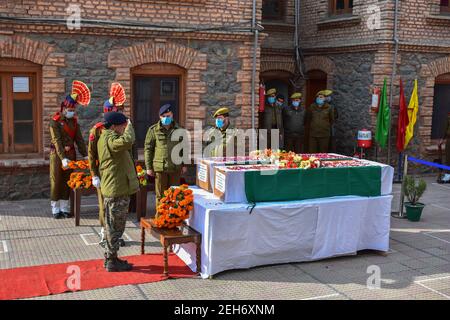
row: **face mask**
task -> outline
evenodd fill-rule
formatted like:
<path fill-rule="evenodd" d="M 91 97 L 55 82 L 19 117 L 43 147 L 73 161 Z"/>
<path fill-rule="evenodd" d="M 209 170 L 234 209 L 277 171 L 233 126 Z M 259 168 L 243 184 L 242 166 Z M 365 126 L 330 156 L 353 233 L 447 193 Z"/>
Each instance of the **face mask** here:
<path fill-rule="evenodd" d="M 300 102 L 296 101 L 292 102 L 292 105 L 295 107 L 299 107 L 300 106 Z"/>
<path fill-rule="evenodd" d="M 224 127 L 224 119 L 216 119 L 216 127 L 220 129 Z"/>
<path fill-rule="evenodd" d="M 321 106 L 325 103 L 324 99 L 318 98 L 316 100 L 316 104 L 320 106 Z"/>
<path fill-rule="evenodd" d="M 172 117 L 164 117 L 161 119 L 161 123 L 164 125 L 166 125 L 166 126 L 171 124 L 172 122 Z"/>
<path fill-rule="evenodd" d="M 280 107 L 283 106 L 283 102 L 281 102 L 277 101 L 276 104 L 276 105 Z"/>
<path fill-rule="evenodd" d="M 274 97 L 269 97 L 268 100 L 269 104 L 274 104 L 276 100 L 276 98 Z"/>
<path fill-rule="evenodd" d="M 73 111 L 66 111 L 65 116 L 65 117 L 69 119 L 74 117 L 75 116 L 75 112 Z"/>

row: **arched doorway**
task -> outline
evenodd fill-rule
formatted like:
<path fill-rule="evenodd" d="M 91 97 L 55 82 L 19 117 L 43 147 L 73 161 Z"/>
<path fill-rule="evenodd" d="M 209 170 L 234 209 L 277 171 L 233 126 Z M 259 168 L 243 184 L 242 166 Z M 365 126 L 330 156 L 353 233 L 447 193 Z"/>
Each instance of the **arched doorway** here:
<path fill-rule="evenodd" d="M 311 70 L 307 72 L 306 90 L 305 105 L 306 106 L 310 106 L 315 100 L 317 92 L 318 92 L 322 90 L 327 89 L 327 73 L 324 72 L 320 70 Z"/>
<path fill-rule="evenodd" d="M 445 133 L 444 121 L 447 117 L 448 113 L 450 113 L 450 73 L 446 73 L 435 78 L 434 96 L 433 107 L 432 126 L 431 139 L 438 139 L 442 138 Z"/>
<path fill-rule="evenodd" d="M 149 127 L 159 121 L 159 108 L 163 105 L 168 103 L 172 105 L 174 114 L 174 119 L 183 126 L 185 122 L 185 85 L 186 70 L 174 64 L 160 63 L 151 63 L 136 67 L 131 69 L 132 79 L 132 102 L 131 115 L 135 124 L 137 147 L 143 149 L 146 134 Z"/>

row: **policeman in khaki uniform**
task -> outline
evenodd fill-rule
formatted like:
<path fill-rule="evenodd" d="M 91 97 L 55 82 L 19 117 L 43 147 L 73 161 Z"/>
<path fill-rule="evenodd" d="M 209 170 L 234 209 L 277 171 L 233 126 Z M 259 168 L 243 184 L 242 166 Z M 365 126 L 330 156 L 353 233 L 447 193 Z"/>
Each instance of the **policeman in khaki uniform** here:
<path fill-rule="evenodd" d="M 170 103 L 161 107 L 159 111 L 160 121 L 150 127 L 147 132 L 144 147 L 144 156 L 147 175 L 156 177 L 155 178 L 156 209 L 158 208 L 159 200 L 163 197 L 164 193 L 170 186 L 179 185 L 181 173 L 186 173 L 186 167 L 174 164 L 172 157 L 172 149 L 180 142 L 176 141 L 171 141 L 171 137 L 174 131 L 182 128 L 174 121 Z"/>
<path fill-rule="evenodd" d="M 106 233 L 105 258 L 105 267 L 108 272 L 128 271 L 132 269 L 132 265 L 126 261 L 119 259 L 117 255 L 120 245 L 119 239 L 121 238 L 125 229 L 126 221 L 130 200 L 130 196 L 136 193 L 139 188 L 139 184 L 133 160 L 130 152 L 135 141 L 135 133 L 132 124 L 122 113 L 116 112 L 109 112 L 104 115 L 105 127 L 98 142 L 99 167 L 101 180 L 101 191 L 104 198 L 105 221 Z"/>
<path fill-rule="evenodd" d="M 50 177 L 52 214 L 55 219 L 70 217 L 69 199 L 70 193 L 70 188 L 67 183 L 73 170 L 63 170 L 68 169 L 68 165 L 71 160 L 76 160 L 76 156 L 75 143 L 80 153 L 83 157 L 87 156 L 86 145 L 81 133 L 80 127 L 77 120 L 75 108 L 77 104 L 88 105 L 90 101 L 90 92 L 87 86 L 83 83 L 79 81 L 74 81 L 71 95 L 67 96 L 65 100 L 61 103 L 61 109 L 51 118 L 49 126 L 51 139 L 50 154 Z"/>
<path fill-rule="evenodd" d="M 309 153 L 324 153 L 328 152 L 330 140 L 332 123 L 334 123 L 334 116 L 335 116 L 333 108 L 326 102 L 326 97 L 323 91 L 317 92 L 316 101 L 306 110 L 305 121 L 310 124 L 309 131 Z"/>
<path fill-rule="evenodd" d="M 212 149 L 211 149 L 209 154 L 203 155 L 206 157 L 226 157 L 228 152 L 232 156 L 237 156 L 236 152 L 237 150 L 237 130 L 232 127 L 230 123 L 229 114 L 229 109 L 225 107 L 218 109 L 213 116 L 215 119 L 215 127 L 210 128 L 206 132 L 206 146 L 211 145 L 217 138 L 221 137 L 221 142 Z"/>
<path fill-rule="evenodd" d="M 266 94 L 267 98 L 263 116 L 263 123 L 261 129 L 268 129 L 267 144 L 268 148 L 271 148 L 271 129 L 280 129 L 279 133 L 281 138 L 283 135 L 283 127 L 282 110 L 282 106 L 277 101 L 277 92 L 275 88 L 270 88 Z"/>
<path fill-rule="evenodd" d="M 283 118 L 285 134 L 285 150 L 294 152 L 298 154 L 299 153 L 303 152 L 304 127 L 305 109 L 301 105 L 302 93 L 295 93 L 291 95 L 291 105 L 283 110 Z"/>
<path fill-rule="evenodd" d="M 89 133 L 88 156 L 93 184 L 97 189 L 99 208 L 99 220 L 102 228 L 100 233 L 101 237 L 100 244 L 105 245 L 104 229 L 105 225 L 104 220 L 104 206 L 103 204 L 104 200 L 100 188 L 101 182 L 98 161 L 98 152 L 97 145 L 101 134 L 105 127 L 103 122 L 99 122 L 91 129 Z M 105 114 L 109 112 L 123 112 L 123 105 L 126 100 L 125 92 L 122 86 L 118 83 L 113 83 L 110 90 L 110 98 L 104 102 L 103 109 L 103 113 Z M 124 239 L 120 239 L 121 246 L 125 245 Z"/>

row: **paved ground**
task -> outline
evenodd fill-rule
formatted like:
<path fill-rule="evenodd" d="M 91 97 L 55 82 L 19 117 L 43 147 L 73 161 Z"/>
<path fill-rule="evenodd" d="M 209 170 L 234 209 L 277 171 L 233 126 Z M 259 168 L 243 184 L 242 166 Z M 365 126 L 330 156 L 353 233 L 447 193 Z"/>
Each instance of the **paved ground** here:
<path fill-rule="evenodd" d="M 372 252 L 362 252 L 355 256 L 335 258 L 311 263 L 297 263 L 223 272 L 212 280 L 190 279 L 180 279 L 140 285 L 133 285 L 43 297 L 36 299 L 345 299 L 450 299 L 450 185 L 439 185 L 434 183 L 434 177 L 427 177 L 428 189 L 423 199 L 427 205 L 421 222 L 416 223 L 392 218 L 391 241 L 391 251 L 385 256 Z M 49 200 L 32 200 L 16 202 L 0 202 L 0 269 L 102 258 L 102 249 L 97 245 L 99 229 L 97 225 L 95 197 L 83 199 L 81 227 L 74 227 L 74 219 L 54 220 L 49 217 Z M 127 247 L 120 249 L 123 255 L 139 254 L 139 228 L 131 216 L 126 228 Z M 380 267 L 382 281 L 380 289 L 368 289 L 366 284 L 369 276 L 366 269 L 373 264 Z M 161 248 L 157 240 L 148 236 L 147 252 L 159 252 Z M 399 185 L 394 185 L 393 210 L 398 208 Z"/>

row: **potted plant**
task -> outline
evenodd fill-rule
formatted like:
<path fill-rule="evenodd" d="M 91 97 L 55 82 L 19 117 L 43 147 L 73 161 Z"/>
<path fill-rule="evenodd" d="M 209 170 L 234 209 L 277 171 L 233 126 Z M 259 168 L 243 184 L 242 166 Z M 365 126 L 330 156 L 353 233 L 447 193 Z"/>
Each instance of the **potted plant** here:
<path fill-rule="evenodd" d="M 425 204 L 418 202 L 425 191 L 427 186 L 425 181 L 422 179 L 417 183 L 415 179 L 411 176 L 408 175 L 403 178 L 405 179 L 404 184 L 404 193 L 409 201 L 405 203 L 406 212 L 408 220 L 413 221 L 419 221 L 421 217 L 422 211 L 425 205 Z"/>

